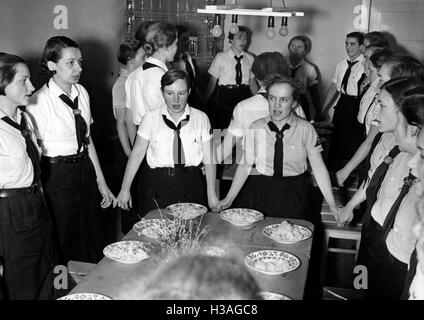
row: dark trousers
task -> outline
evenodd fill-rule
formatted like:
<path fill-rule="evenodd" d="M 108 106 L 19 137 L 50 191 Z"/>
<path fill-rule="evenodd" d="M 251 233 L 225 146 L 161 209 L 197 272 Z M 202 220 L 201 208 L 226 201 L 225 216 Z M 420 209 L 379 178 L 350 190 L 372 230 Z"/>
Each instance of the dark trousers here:
<path fill-rule="evenodd" d="M 4 269 L 2 285 L 4 292 L 0 294 L 4 299 L 18 300 L 53 299 L 53 271 L 56 264 L 56 258 L 52 236 L 52 225 L 41 192 L 37 191 L 37 193 L 7 198 L 0 198 L 0 259 Z"/>
<path fill-rule="evenodd" d="M 301 100 L 299 101 L 304 112 L 306 117 L 306 120 L 310 121 L 310 109 L 309 102 L 306 95 L 304 94 L 300 94 L 299 99 Z"/>
<path fill-rule="evenodd" d="M 42 180 L 49 212 L 51 213 L 56 231 L 59 247 L 60 262 L 65 265 L 70 260 L 77 260 L 87 262 L 97 263 L 101 257 L 104 244 L 100 242 L 102 230 L 100 221 L 102 217 L 98 209 L 100 202 L 98 195 L 95 170 L 88 156 L 79 162 L 71 163 L 48 163 L 45 158 L 42 158 Z"/>
<path fill-rule="evenodd" d="M 298 176 L 278 178 L 277 177 L 261 175 L 253 175 L 249 176 L 245 184 L 241 190 L 238 197 L 234 201 L 233 207 L 247 208 L 257 210 L 261 212 L 266 216 L 286 218 L 303 219 L 313 222 L 311 201 L 312 193 L 312 185 L 310 176 L 307 172 Z"/>
<path fill-rule="evenodd" d="M 383 228 L 371 217 L 369 222 L 363 225 L 361 232 L 361 240 L 357 264 L 366 266 L 368 274 L 368 290 L 366 294 L 367 299 L 374 300 L 399 300 L 403 291 L 407 270 L 407 265 L 393 257 L 387 248 L 383 234 L 384 234 Z"/>
<path fill-rule="evenodd" d="M 335 170 L 337 170 L 344 166 L 345 162 L 351 159 L 365 138 L 361 124 L 357 120 L 357 116 L 359 109 L 359 100 L 355 97 L 342 94 L 334 110 L 333 123 L 334 124 L 330 147 L 329 153 L 330 163 L 331 167 Z"/>
<path fill-rule="evenodd" d="M 214 120 L 215 123 L 213 127 L 215 128 L 224 129 L 228 127 L 232 118 L 233 111 L 237 103 L 250 97 L 251 95 L 249 87 L 250 86 L 245 85 L 235 88 L 228 88 L 224 86 L 219 86 L 218 91 L 217 105 L 215 109 Z"/>
<path fill-rule="evenodd" d="M 205 179 L 199 167 L 190 167 L 182 169 L 177 169 L 174 173 L 167 168 L 152 169 L 147 165 L 142 169 L 137 190 L 137 196 L 136 205 L 137 211 L 140 215 L 134 223 L 150 211 L 155 209 L 162 208 L 175 203 L 179 203 L 188 202 L 201 204 L 207 206 L 206 186 Z"/>

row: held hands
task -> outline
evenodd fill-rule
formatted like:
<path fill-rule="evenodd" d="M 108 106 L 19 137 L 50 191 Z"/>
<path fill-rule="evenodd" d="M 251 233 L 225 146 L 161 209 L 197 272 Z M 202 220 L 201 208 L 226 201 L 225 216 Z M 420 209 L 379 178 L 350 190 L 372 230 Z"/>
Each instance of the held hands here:
<path fill-rule="evenodd" d="M 233 201 L 233 199 L 230 199 L 227 197 L 225 198 L 219 202 L 218 210 L 219 212 L 225 210 L 231 206 Z"/>
<path fill-rule="evenodd" d="M 129 190 L 121 189 L 121 190 L 118 196 L 115 200 L 113 204 L 113 207 L 116 207 L 117 205 L 121 208 L 125 210 L 130 210 L 128 209 L 132 208 L 132 201 L 131 197 L 130 192 Z"/>
<path fill-rule="evenodd" d="M 344 206 L 346 207 L 341 208 L 336 216 L 337 226 L 343 226 L 347 223 L 351 222 L 353 218 L 353 209 L 352 209 L 348 206 Z"/>
<path fill-rule="evenodd" d="M 219 211 L 219 206 L 220 202 L 218 198 L 215 193 L 214 191 L 212 194 L 208 196 L 208 204 L 213 213 Z"/>
<path fill-rule="evenodd" d="M 115 197 L 108 187 L 105 181 L 98 181 L 98 189 L 102 196 L 101 207 L 102 208 L 104 209 L 110 206 L 116 199 Z"/>

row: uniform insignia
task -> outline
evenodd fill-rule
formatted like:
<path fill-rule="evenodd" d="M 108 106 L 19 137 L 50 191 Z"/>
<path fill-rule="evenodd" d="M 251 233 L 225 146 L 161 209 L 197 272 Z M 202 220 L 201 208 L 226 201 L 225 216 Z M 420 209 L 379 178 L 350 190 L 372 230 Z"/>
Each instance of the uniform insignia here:
<path fill-rule="evenodd" d="M 317 137 L 317 141 L 316 142 L 315 147 L 317 147 L 321 145 L 322 145 L 322 141 L 320 137 Z"/>

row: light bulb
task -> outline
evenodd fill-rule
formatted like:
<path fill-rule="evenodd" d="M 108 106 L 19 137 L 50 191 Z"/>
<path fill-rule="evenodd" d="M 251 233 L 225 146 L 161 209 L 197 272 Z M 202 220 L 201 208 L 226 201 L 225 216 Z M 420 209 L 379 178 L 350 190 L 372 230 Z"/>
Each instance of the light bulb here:
<path fill-rule="evenodd" d="M 281 26 L 279 30 L 279 34 L 283 37 L 287 36 L 289 31 L 288 32 L 288 27 L 286 26 Z"/>
<path fill-rule="evenodd" d="M 282 20 L 281 26 L 279 30 L 279 34 L 283 37 L 287 36 L 288 34 L 288 29 L 287 25 L 288 25 L 287 17 L 283 17 Z"/>
<path fill-rule="evenodd" d="M 232 15 L 232 19 L 229 31 L 232 34 L 237 34 L 239 32 L 238 23 L 238 16 L 236 15 Z"/>
<path fill-rule="evenodd" d="M 211 32 L 212 34 L 215 38 L 219 38 L 222 34 L 223 33 L 222 29 L 220 25 L 216 25 L 212 28 Z"/>
<path fill-rule="evenodd" d="M 275 28 L 268 28 L 266 32 L 265 33 L 266 38 L 270 40 L 274 39 L 276 35 L 276 33 L 274 29 Z"/>
<path fill-rule="evenodd" d="M 270 40 L 274 39 L 276 34 L 275 30 L 274 29 L 274 18 L 275 17 L 271 16 L 269 17 L 268 18 L 268 28 L 266 32 L 265 33 L 266 38 Z"/>

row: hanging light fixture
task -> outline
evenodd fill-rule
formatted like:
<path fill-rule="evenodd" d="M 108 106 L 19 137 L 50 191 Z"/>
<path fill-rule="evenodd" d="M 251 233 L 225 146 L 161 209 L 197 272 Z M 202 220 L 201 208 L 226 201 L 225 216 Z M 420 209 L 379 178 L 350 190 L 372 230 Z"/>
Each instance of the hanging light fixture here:
<path fill-rule="evenodd" d="M 215 14 L 215 19 L 214 26 L 211 31 L 212 35 L 216 38 L 218 38 L 222 35 L 223 31 L 220 24 L 221 24 L 220 14 Z"/>
<path fill-rule="evenodd" d="M 231 24 L 229 31 L 229 32 L 233 34 L 237 34 L 239 32 L 238 23 L 238 16 L 236 15 L 232 15 L 232 19 Z"/>
<path fill-rule="evenodd" d="M 282 19 L 281 26 L 279 30 L 279 34 L 283 37 L 286 37 L 288 34 L 288 26 L 287 28 L 288 22 L 288 18 L 286 17 L 282 17 Z"/>
<path fill-rule="evenodd" d="M 275 30 L 274 29 L 274 18 L 273 16 L 269 16 L 268 19 L 268 27 L 266 32 L 265 33 L 266 38 L 270 40 L 274 39 L 276 34 Z"/>

